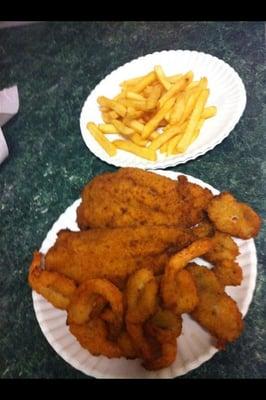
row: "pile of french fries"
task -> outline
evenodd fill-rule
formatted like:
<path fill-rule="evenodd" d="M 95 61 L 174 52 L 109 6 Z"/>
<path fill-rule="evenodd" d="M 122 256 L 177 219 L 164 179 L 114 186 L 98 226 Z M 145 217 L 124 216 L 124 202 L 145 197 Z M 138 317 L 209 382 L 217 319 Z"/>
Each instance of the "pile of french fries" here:
<path fill-rule="evenodd" d="M 144 76 L 134 78 L 121 83 L 121 92 L 112 99 L 103 96 L 97 97 L 104 123 L 98 125 L 88 121 L 87 128 L 96 140 L 110 156 L 116 155 L 118 149 L 123 150 L 152 161 L 157 161 L 157 150 L 168 156 L 185 152 L 198 136 L 206 119 L 214 116 L 217 111 L 215 106 L 205 107 L 209 96 L 208 81 L 205 76 L 198 81 L 193 81 L 193 71 L 171 76 L 166 76 L 161 66 L 157 65 L 154 70 Z M 120 134 L 121 138 L 113 141 L 109 140 L 109 134 Z"/>

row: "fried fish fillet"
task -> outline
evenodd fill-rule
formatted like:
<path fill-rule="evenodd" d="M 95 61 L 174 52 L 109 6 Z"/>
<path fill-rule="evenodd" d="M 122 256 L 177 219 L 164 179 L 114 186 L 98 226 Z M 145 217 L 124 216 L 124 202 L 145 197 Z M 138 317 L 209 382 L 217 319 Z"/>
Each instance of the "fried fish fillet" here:
<path fill-rule="evenodd" d="M 206 211 L 208 204 L 213 196 L 209 190 L 203 188 L 198 185 L 190 183 L 185 176 L 180 176 L 177 181 L 149 172 L 136 168 L 121 168 L 116 172 L 103 174 L 96 177 L 85 186 L 82 192 L 82 201 L 77 210 L 77 221 L 80 229 L 84 230 L 90 228 L 120 227 L 144 225 L 176 225 L 185 227 L 189 227 L 196 224 L 202 220 Z"/>
<path fill-rule="evenodd" d="M 64 230 L 59 232 L 56 242 L 52 248 L 50 248 L 45 257 L 45 268 L 50 271 L 56 271 L 74 280 L 75 282 L 80 283 L 89 278 L 106 278 L 117 284 L 123 281 L 128 275 L 137 270 L 143 268 L 147 268 L 152 270 L 156 274 L 162 273 L 167 262 L 171 255 L 193 242 L 194 236 L 191 230 L 183 228 L 162 226 L 141 226 L 134 227 L 107 229 L 90 229 L 86 231 L 75 232 Z"/>
<path fill-rule="evenodd" d="M 226 343 L 234 341 L 239 337 L 243 329 L 243 323 L 242 316 L 235 301 L 230 296 L 225 293 L 223 286 L 213 272 L 202 266 L 193 263 L 188 265 L 187 270 L 191 273 L 196 285 L 199 301 L 195 308 L 190 315 L 204 328 L 210 332 L 218 341 L 217 346 L 223 348 Z"/>
<path fill-rule="evenodd" d="M 237 201 L 234 196 L 227 192 L 224 192 L 212 199 L 208 206 L 208 216 L 218 230 L 243 239 L 248 239 L 256 236 L 260 230 L 261 222 L 260 216 L 248 205 Z"/>

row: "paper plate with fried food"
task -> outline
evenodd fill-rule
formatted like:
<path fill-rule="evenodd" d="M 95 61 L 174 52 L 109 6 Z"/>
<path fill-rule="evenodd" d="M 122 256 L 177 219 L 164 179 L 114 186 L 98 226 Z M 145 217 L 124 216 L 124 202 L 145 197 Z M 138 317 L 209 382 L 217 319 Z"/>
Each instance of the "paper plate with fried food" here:
<path fill-rule="evenodd" d="M 75 201 L 59 218 L 48 233 L 39 251 L 34 253 L 27 280 L 33 290 L 33 304 L 37 319 L 46 338 L 57 353 L 72 366 L 90 376 L 101 378 L 171 378 L 186 374 L 208 360 L 220 349 L 230 350 L 227 345 L 236 342 L 245 331 L 245 317 L 252 299 L 256 281 L 257 267 L 256 251 L 253 238 L 260 230 L 261 220 L 256 211 L 227 192 L 221 194 L 208 184 L 190 176 L 168 171 L 151 172 L 134 168 L 122 168 L 118 171 L 97 176 L 83 188 L 81 198 Z"/>
<path fill-rule="evenodd" d="M 122 167 L 132 166 L 148 169 L 165 168 L 192 160 L 212 149 L 226 138 L 238 122 L 246 106 L 246 93 L 242 80 L 234 69 L 222 60 L 202 52 L 183 50 L 171 50 L 152 53 L 129 62 L 113 71 L 101 81 L 89 95 L 82 108 L 80 119 L 81 134 L 89 150 L 106 163 Z"/>

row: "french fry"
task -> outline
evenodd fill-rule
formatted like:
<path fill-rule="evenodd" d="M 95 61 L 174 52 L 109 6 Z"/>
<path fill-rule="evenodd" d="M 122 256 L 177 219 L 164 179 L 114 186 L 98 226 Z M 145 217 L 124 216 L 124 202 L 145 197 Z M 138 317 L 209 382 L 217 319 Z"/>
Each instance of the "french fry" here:
<path fill-rule="evenodd" d="M 118 133 L 118 131 L 113 124 L 99 124 L 98 127 L 100 129 L 102 133 L 107 134 Z"/>
<path fill-rule="evenodd" d="M 156 79 L 156 75 L 154 71 L 152 71 L 144 77 L 134 86 L 132 86 L 131 91 L 135 92 L 136 93 L 140 93 L 144 88 L 152 83 Z"/>
<path fill-rule="evenodd" d="M 139 133 L 135 132 L 135 133 L 127 137 L 132 141 L 132 142 L 139 146 L 144 147 L 145 147 L 148 142 L 148 140 L 142 139 L 141 135 Z"/>
<path fill-rule="evenodd" d="M 100 105 L 103 106 L 108 107 L 113 110 L 118 114 L 122 116 L 123 118 L 126 114 L 126 107 L 116 101 L 112 100 L 109 99 L 104 96 L 100 96 L 97 100 Z"/>
<path fill-rule="evenodd" d="M 217 108 L 214 106 L 210 106 L 208 107 L 203 110 L 202 117 L 203 119 L 207 119 L 212 117 L 216 115 L 217 111 Z"/>
<path fill-rule="evenodd" d="M 145 102 L 146 98 L 137 93 L 130 91 L 125 91 L 125 98 L 135 100 L 139 100 Z"/>
<path fill-rule="evenodd" d="M 153 87 L 149 96 L 146 101 L 146 108 L 147 110 L 151 110 L 157 107 L 157 103 L 161 95 L 162 91 L 162 90 L 161 86 L 157 85 Z"/>
<path fill-rule="evenodd" d="M 166 79 L 171 83 L 176 83 L 182 76 L 182 74 L 175 74 L 177 75 L 167 76 Z"/>
<path fill-rule="evenodd" d="M 134 132 L 135 131 L 131 128 L 129 128 L 122 123 L 121 121 L 117 120 L 112 120 L 112 123 L 113 125 L 117 130 L 120 133 L 127 136 L 130 135 L 132 135 Z"/>
<path fill-rule="evenodd" d="M 127 108 L 130 107 L 134 108 L 136 110 L 147 111 L 146 100 L 142 101 L 129 99 L 124 98 L 126 99 L 120 99 L 119 102 L 121 104 Z"/>
<path fill-rule="evenodd" d="M 136 131 L 136 132 L 141 133 L 142 133 L 143 130 L 145 125 L 136 120 L 133 120 L 129 122 L 129 127 L 130 127 Z"/>
<path fill-rule="evenodd" d="M 165 116 L 166 113 L 170 110 L 173 105 L 175 101 L 175 98 L 170 98 L 164 105 L 155 115 L 154 117 L 149 120 L 149 121 L 145 126 L 142 133 L 142 137 L 145 139 L 149 137 L 150 133 L 155 130 L 160 122 Z"/>
<path fill-rule="evenodd" d="M 119 118 L 118 112 L 117 114 L 115 111 L 109 111 L 108 113 L 110 118 L 113 119 L 115 119 Z"/>
<path fill-rule="evenodd" d="M 185 108 L 182 116 L 180 121 L 178 122 L 182 123 L 187 120 L 190 116 L 194 108 L 198 98 L 199 97 L 201 92 L 201 88 L 200 87 L 196 87 L 186 92 Z"/>
<path fill-rule="evenodd" d="M 189 89 L 191 89 L 199 85 L 199 81 L 195 81 L 191 82 L 187 87 L 187 91 Z"/>
<path fill-rule="evenodd" d="M 145 75 L 141 76 L 134 78 L 124 81 L 121 83 L 120 84 L 121 87 L 128 86 L 133 86 L 135 85 L 145 78 L 148 75 Z"/>
<path fill-rule="evenodd" d="M 166 153 L 167 151 L 167 146 L 168 142 L 165 143 L 161 146 L 159 150 L 160 150 L 160 153 Z"/>
<path fill-rule="evenodd" d="M 177 145 L 181 139 L 184 132 L 186 128 L 187 124 L 187 122 L 184 122 L 181 126 L 180 133 L 177 135 L 173 137 L 168 141 L 167 148 L 166 153 L 167 151 L 167 155 L 170 155 L 175 154 L 175 150 Z"/>
<path fill-rule="evenodd" d="M 168 100 L 173 97 L 177 93 L 182 90 L 192 81 L 193 77 L 193 73 L 190 71 L 181 78 L 173 85 L 171 87 L 160 99 L 159 102 L 159 106 L 161 109 L 166 102 Z"/>
<path fill-rule="evenodd" d="M 156 160 L 156 151 L 169 155 L 184 152 L 197 138 L 206 119 L 215 116 L 217 112 L 216 106 L 205 107 L 208 96 L 208 79 L 204 76 L 198 81 L 193 81 L 193 72 L 166 76 L 161 65 L 155 65 L 153 71 L 145 75 L 123 81 L 120 85 L 122 90 L 112 99 L 102 96 L 97 99 L 104 123 L 97 125 L 91 122 L 87 124 L 87 128 L 108 154 L 114 155 L 117 147 L 150 160 Z M 117 140 L 110 142 L 104 134 L 121 134 L 125 140 Z"/>
<path fill-rule="evenodd" d="M 182 125 L 176 125 L 172 126 L 167 129 L 160 135 L 155 139 L 152 142 L 149 146 L 148 148 L 154 150 L 155 150 L 159 149 L 162 145 L 168 141 L 174 136 L 179 134 L 183 132 L 185 123 Z"/>
<path fill-rule="evenodd" d="M 111 143 L 114 145 L 119 149 L 132 153 L 140 157 L 147 159 L 151 161 L 156 161 L 157 157 L 156 152 L 152 150 L 147 148 L 141 147 L 131 142 L 122 140 L 116 140 Z"/>
<path fill-rule="evenodd" d="M 142 117 L 143 111 L 141 110 L 137 110 L 131 106 L 127 108 L 126 118 L 127 117 L 129 119 L 135 119 L 140 117 L 141 115 Z"/>
<path fill-rule="evenodd" d="M 170 89 L 172 85 L 171 84 L 167 79 L 161 66 L 160 65 L 156 65 L 154 68 L 154 70 L 158 79 L 165 88 L 167 90 L 169 90 Z"/>
<path fill-rule="evenodd" d="M 191 142 L 191 140 L 195 131 L 195 129 L 200 119 L 202 112 L 207 101 L 207 99 L 209 95 L 209 91 L 208 89 L 204 89 L 201 93 L 197 101 L 194 109 L 192 113 L 189 121 L 185 131 L 182 137 L 177 146 L 177 150 L 181 152 L 185 152 Z"/>
<path fill-rule="evenodd" d="M 90 122 L 87 124 L 87 128 L 95 139 L 102 147 L 111 157 L 115 155 L 117 150 L 116 151 L 116 147 L 107 139 L 96 125 L 96 124 Z"/>
<path fill-rule="evenodd" d="M 181 119 L 185 110 L 185 92 L 181 92 L 178 96 L 171 112 L 169 121 L 171 125 L 177 124 Z"/>

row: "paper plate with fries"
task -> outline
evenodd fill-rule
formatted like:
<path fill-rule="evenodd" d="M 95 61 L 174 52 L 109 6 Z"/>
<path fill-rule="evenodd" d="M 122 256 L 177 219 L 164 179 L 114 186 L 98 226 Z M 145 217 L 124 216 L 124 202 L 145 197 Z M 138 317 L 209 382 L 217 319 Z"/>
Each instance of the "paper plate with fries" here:
<path fill-rule="evenodd" d="M 244 84 L 235 70 L 223 61 L 213 56 L 201 52 L 184 50 L 172 50 L 153 53 L 134 60 L 118 68 L 102 80 L 89 95 L 84 104 L 80 118 L 80 124 L 82 136 L 90 151 L 102 160 L 119 167 L 132 166 L 147 169 L 166 168 L 192 160 L 212 149 L 226 138 L 238 122 L 246 106 L 246 94 Z"/>

